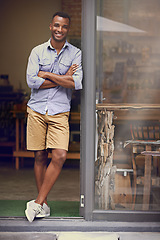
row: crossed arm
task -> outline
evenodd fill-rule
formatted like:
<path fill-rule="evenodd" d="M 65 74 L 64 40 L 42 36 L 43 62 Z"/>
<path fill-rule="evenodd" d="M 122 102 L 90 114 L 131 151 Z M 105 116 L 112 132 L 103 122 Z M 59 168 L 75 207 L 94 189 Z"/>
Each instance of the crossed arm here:
<path fill-rule="evenodd" d="M 41 86 L 40 85 L 40 89 L 43 89 L 55 87 L 60 85 L 61 86 L 66 88 L 70 88 L 74 89 L 75 88 L 75 84 L 72 76 L 76 71 L 78 67 L 78 65 L 77 64 L 73 64 L 69 69 L 65 75 L 59 75 L 49 72 L 39 71 L 38 76 L 39 77 L 44 78 L 45 80 Z"/>

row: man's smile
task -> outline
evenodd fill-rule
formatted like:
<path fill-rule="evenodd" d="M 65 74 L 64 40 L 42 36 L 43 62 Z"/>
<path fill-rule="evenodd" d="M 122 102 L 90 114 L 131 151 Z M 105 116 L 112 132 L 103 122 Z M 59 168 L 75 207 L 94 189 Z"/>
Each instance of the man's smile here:
<path fill-rule="evenodd" d="M 55 34 L 58 38 L 59 37 L 63 36 L 63 34 L 58 32 L 55 32 Z"/>

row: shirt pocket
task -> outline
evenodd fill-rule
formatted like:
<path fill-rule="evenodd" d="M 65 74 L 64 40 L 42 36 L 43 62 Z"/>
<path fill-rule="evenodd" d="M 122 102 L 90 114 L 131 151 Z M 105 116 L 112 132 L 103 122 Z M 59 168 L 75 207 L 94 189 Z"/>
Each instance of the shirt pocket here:
<path fill-rule="evenodd" d="M 71 58 L 70 60 L 69 57 L 67 58 L 61 59 L 60 63 L 59 64 L 59 71 L 60 75 L 65 75 L 66 73 L 69 69 L 72 64 Z"/>
<path fill-rule="evenodd" d="M 45 71 L 50 72 L 51 67 L 51 63 L 50 59 L 42 59 L 41 61 L 40 59 L 39 66 L 39 70 L 41 71 Z"/>

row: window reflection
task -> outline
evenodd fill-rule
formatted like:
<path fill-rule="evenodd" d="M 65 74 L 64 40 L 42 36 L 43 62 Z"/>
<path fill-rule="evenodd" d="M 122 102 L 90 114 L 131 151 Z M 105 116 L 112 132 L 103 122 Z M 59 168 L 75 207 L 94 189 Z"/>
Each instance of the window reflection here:
<path fill-rule="evenodd" d="M 160 105 L 160 69 L 159 65 L 160 59 L 160 34 L 159 30 L 160 18 L 159 14 L 160 10 L 160 1 L 156 0 L 124 0 L 122 1 L 114 0 L 98 1 L 97 2 L 97 73 L 96 92 L 97 102 L 104 104 L 149 104 Z M 103 120 L 106 111 L 97 111 L 97 126 L 98 132 L 97 155 L 95 165 L 95 209 L 101 209 L 124 210 L 144 210 L 155 211 L 160 210 L 160 155 L 160 145 L 155 142 L 160 141 L 159 131 L 160 133 L 160 109 L 151 109 L 140 111 L 124 111 L 118 110 L 113 112 L 112 126 L 114 126 L 113 147 L 110 151 L 108 147 L 113 139 L 107 139 L 107 135 L 110 130 L 106 129 L 106 122 L 109 120 Z M 142 143 L 139 145 L 130 142 L 124 149 L 124 146 L 127 140 L 132 140 L 149 141 L 153 142 L 149 145 Z M 133 126 L 136 126 L 141 136 L 139 135 L 133 137 Z M 110 164 L 110 155 L 113 150 L 113 157 L 108 174 L 106 166 Z M 110 180 L 102 179 L 105 170 L 106 175 L 111 176 Z M 147 150 L 151 155 L 141 154 Z M 150 130 L 151 137 L 145 134 Z M 142 132 L 139 128 L 144 127 Z M 105 189 L 101 186 L 105 184 Z"/>
<path fill-rule="evenodd" d="M 149 1 L 115 1 L 109 1 L 105 0 L 103 4 L 101 12 L 102 16 L 97 15 L 97 54 L 101 53 L 98 59 L 97 79 L 101 82 L 97 90 L 102 92 L 106 102 L 132 102 L 137 103 L 141 102 L 146 103 L 160 103 L 159 93 L 160 91 L 160 71 L 159 67 L 160 55 L 160 50 L 159 41 L 160 43 L 159 24 L 160 21 L 157 9 L 160 9 L 160 3 L 156 0 L 152 1 L 152 5 Z M 102 1 L 98 1 L 98 5 L 102 5 Z M 122 11 L 118 11 L 118 6 L 119 8 Z"/>

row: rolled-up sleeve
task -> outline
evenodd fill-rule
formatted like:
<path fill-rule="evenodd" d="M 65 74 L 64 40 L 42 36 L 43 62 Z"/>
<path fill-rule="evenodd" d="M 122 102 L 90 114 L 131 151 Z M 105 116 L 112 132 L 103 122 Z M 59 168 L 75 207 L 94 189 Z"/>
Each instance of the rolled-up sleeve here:
<path fill-rule="evenodd" d="M 39 60 L 38 55 L 35 49 L 34 48 L 31 52 L 31 53 L 28 60 L 27 71 L 26 78 L 27 76 L 27 83 L 29 87 L 29 88 L 34 89 L 39 89 L 42 84 L 46 80 L 37 76 L 39 71 Z"/>
<path fill-rule="evenodd" d="M 75 90 L 79 90 L 82 89 L 82 81 L 83 77 L 82 64 L 82 53 L 80 49 L 76 54 L 76 55 L 72 63 L 73 64 L 78 64 L 78 69 L 73 75 L 73 77 L 72 75 L 75 85 Z"/>

